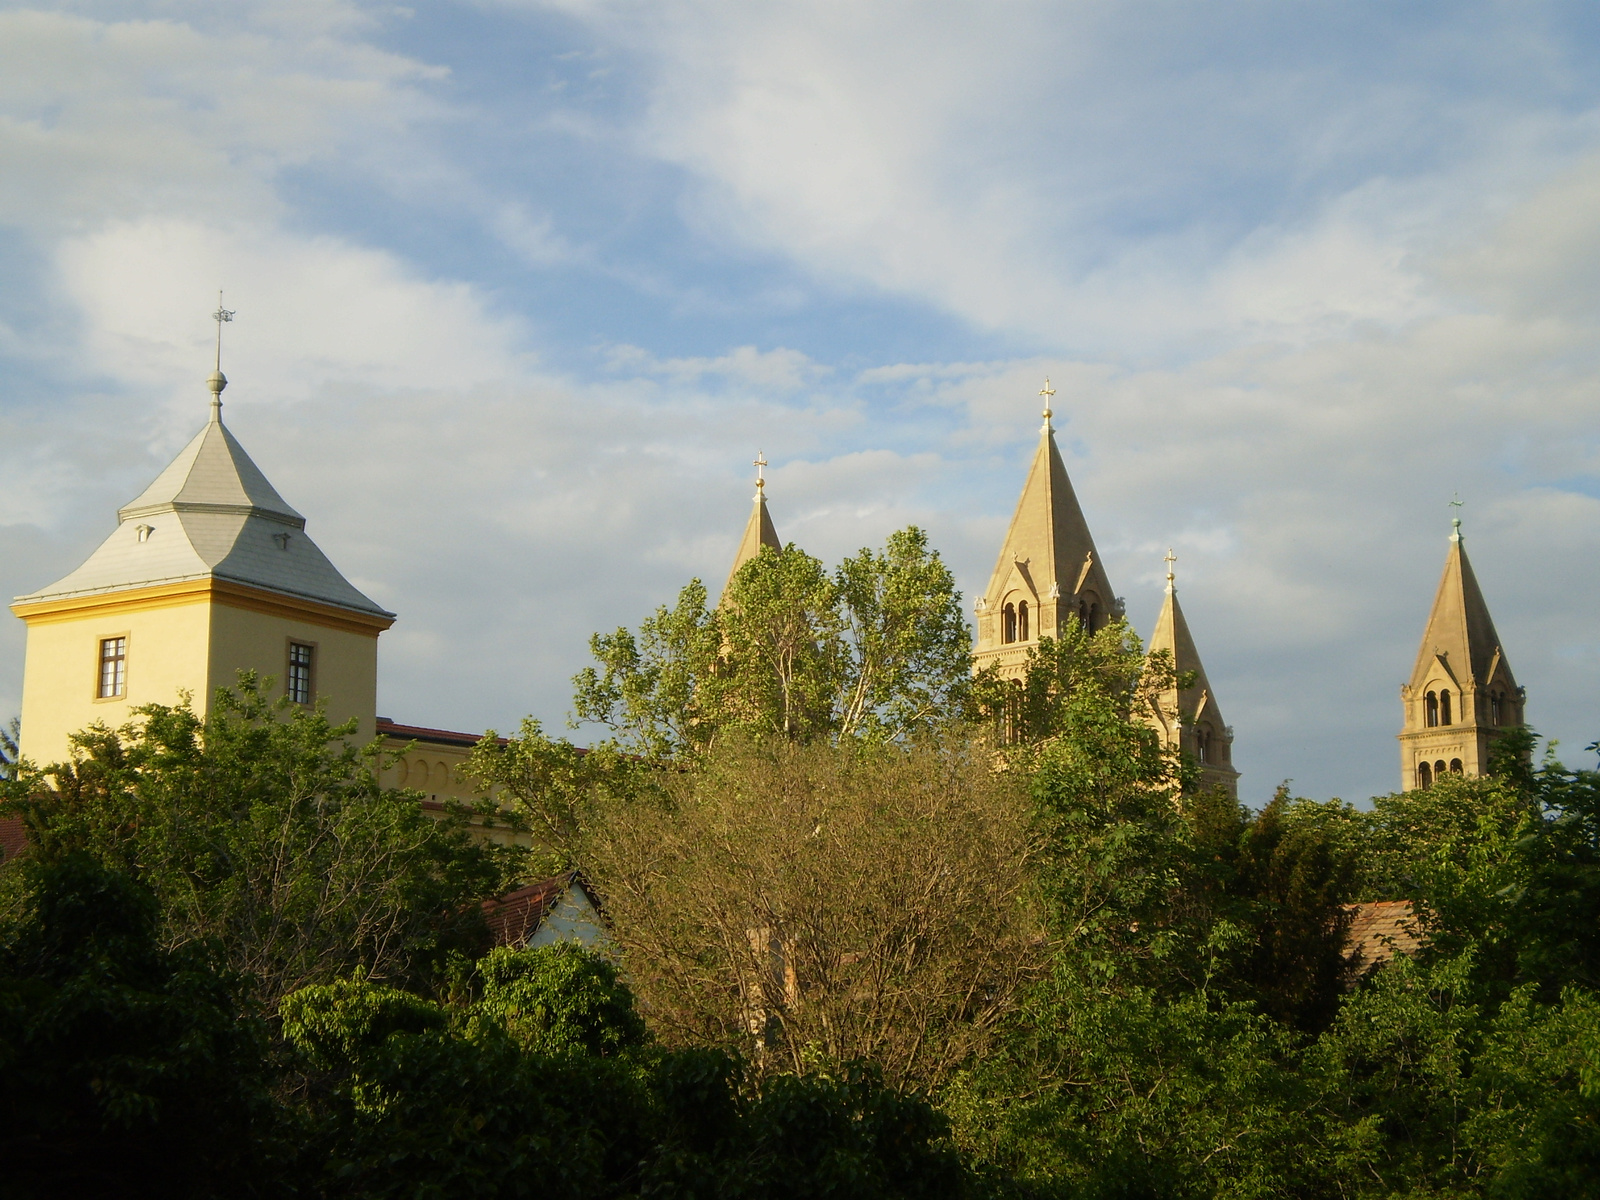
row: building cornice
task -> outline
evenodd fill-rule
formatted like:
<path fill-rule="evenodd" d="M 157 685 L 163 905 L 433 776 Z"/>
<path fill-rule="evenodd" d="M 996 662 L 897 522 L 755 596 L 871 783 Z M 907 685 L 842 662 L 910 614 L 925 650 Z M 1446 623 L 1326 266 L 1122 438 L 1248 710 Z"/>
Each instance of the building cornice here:
<path fill-rule="evenodd" d="M 375 636 L 393 625 L 395 614 L 350 609 L 324 601 L 266 589 L 211 574 L 131 589 L 25 599 L 12 603 L 12 612 L 30 625 L 66 622 L 92 615 L 107 615 L 209 603 L 303 621 L 333 629 Z"/>

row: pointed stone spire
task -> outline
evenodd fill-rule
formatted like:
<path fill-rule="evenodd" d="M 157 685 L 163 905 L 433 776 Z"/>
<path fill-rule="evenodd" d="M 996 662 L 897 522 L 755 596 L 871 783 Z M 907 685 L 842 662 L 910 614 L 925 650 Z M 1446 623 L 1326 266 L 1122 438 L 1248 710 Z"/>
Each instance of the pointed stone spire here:
<path fill-rule="evenodd" d="M 1177 747 L 1189 755 L 1201 766 L 1201 787 L 1220 787 L 1236 798 L 1239 773 L 1232 766 L 1233 731 L 1223 718 L 1176 593 L 1173 565 L 1177 557 L 1168 550 L 1165 601 L 1148 645 L 1148 652 L 1168 651 L 1178 676 L 1194 675 L 1189 687 L 1168 689 L 1155 699 L 1150 721 L 1169 747 Z"/>
<path fill-rule="evenodd" d="M 757 469 L 756 489 L 753 499 L 753 507 L 723 590 L 725 595 L 735 576 L 746 563 L 759 556 L 762 546 L 781 552 L 782 546 L 767 508 L 765 492 L 764 468 L 769 465 L 760 451 L 753 464 Z"/>
<path fill-rule="evenodd" d="M 1040 394 L 1046 398 L 1039 442 L 989 585 L 975 605 L 978 633 L 973 657 L 976 670 L 995 662 L 1006 675 L 1020 674 L 1028 652 L 1041 636 L 1054 637 L 1072 619 L 1097 630 L 1122 613 L 1122 602 L 1114 596 L 1055 442 L 1050 401 L 1055 393 L 1047 379 Z"/>
<path fill-rule="evenodd" d="M 1401 688 L 1403 724 L 1399 738 L 1402 749 L 1402 789 L 1428 786 L 1441 772 L 1480 776 L 1487 771 L 1490 746 L 1504 729 L 1523 724 L 1525 693 L 1515 681 L 1464 546 L 1459 517 L 1454 519 L 1444 568 L 1409 682 Z"/>

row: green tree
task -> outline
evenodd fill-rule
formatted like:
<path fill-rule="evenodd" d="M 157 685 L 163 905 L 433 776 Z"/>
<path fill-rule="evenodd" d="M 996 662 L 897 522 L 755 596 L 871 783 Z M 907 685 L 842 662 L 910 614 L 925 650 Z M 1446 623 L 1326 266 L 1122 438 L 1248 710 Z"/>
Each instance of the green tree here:
<path fill-rule="evenodd" d="M 25 918 L 0 933 L 0 1148 L 8 1197 L 269 1195 L 285 1148 L 269 1089 L 272 1079 L 265 1056 L 267 1029 L 245 1004 L 242 981 L 217 962 L 209 947 L 196 942 L 174 949 L 162 945 L 158 904 L 150 891 L 80 854 L 46 864 L 31 861 L 7 870 L 25 881 L 29 902 Z"/>
<path fill-rule="evenodd" d="M 635 634 L 625 628 L 590 639 L 598 664 L 575 675 L 574 716 L 610 726 L 625 749 L 651 759 L 704 751 L 725 730 L 778 735 L 801 741 L 830 737 L 893 740 L 929 731 L 966 716 L 970 638 L 952 576 L 921 530 L 909 527 L 892 535 L 882 551 L 863 550 L 830 575 L 820 562 L 791 545 L 780 552 L 769 547 L 741 568 L 714 610 L 698 579 L 683 589 L 674 608 L 661 607 Z"/>
<path fill-rule="evenodd" d="M 614 743 L 603 743 L 587 749 L 573 745 L 569 740 L 548 738 L 538 721 L 527 717 L 516 734 L 502 742 L 494 730 L 488 731 L 472 750 L 462 772 L 493 796 L 501 819 L 509 819 L 530 834 L 536 847 L 523 868 L 531 875 L 551 875 L 582 864 L 582 847 L 598 812 L 617 801 L 627 801 L 650 782 L 650 771 L 638 758 L 622 753 Z"/>
<path fill-rule="evenodd" d="M 837 723 L 842 734 L 891 739 L 942 723 L 964 712 L 970 676 L 970 635 L 953 577 L 921 529 L 913 526 L 892 534 L 881 554 L 864 547 L 857 556 L 843 560 L 833 582 L 841 604 L 848 654 Z"/>
<path fill-rule="evenodd" d="M 716 614 L 707 605 L 707 592 L 700 580 L 695 579 L 683 588 L 673 609 L 663 606 L 643 623 L 637 635 L 625 628 L 590 637 L 590 649 L 602 669 L 586 668 L 575 677 L 574 715 L 577 719 L 610 726 L 625 749 L 648 758 L 663 758 L 704 747 L 720 726 L 716 712 L 707 710 L 702 692 L 717 667 L 723 638 Z"/>
<path fill-rule="evenodd" d="M 265 1004 L 309 980 L 330 979 L 360 966 L 377 977 L 420 978 L 437 969 L 452 950 L 472 948 L 482 929 L 474 901 L 495 891 L 517 865 L 502 851 L 473 842 L 464 811 L 437 818 L 423 812 L 419 795 L 380 789 L 374 769 L 379 750 L 348 745 L 353 725 L 331 727 L 322 713 L 268 700 L 253 678 L 244 676 L 238 691 L 221 690 L 204 720 L 186 706 L 142 706 L 133 722 L 116 732 L 99 725 L 75 736 L 73 761 L 23 773 L 6 784 L 10 810 L 23 814 L 40 857 L 53 862 L 78 852 L 135 876 L 158 897 L 167 945 L 211 940 L 233 968 L 255 980 Z"/>
<path fill-rule="evenodd" d="M 15 776 L 20 758 L 19 742 L 20 738 L 20 718 L 13 718 L 8 726 L 0 727 L 0 780 L 10 779 Z"/>
<path fill-rule="evenodd" d="M 723 642 L 718 668 L 705 683 L 706 705 L 721 726 L 809 741 L 840 729 L 839 699 L 850 669 L 843 640 L 839 592 L 822 563 L 790 544 L 781 553 L 764 546 L 759 557 L 744 565 L 731 581 L 718 613 Z"/>

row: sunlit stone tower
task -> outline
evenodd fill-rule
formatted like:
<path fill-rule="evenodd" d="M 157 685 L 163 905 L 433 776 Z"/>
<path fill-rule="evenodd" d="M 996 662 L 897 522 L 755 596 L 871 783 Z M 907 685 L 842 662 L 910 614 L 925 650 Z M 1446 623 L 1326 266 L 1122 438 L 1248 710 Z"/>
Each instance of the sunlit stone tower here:
<path fill-rule="evenodd" d="M 1402 790 L 1428 786 L 1444 772 L 1476 776 L 1486 773 L 1491 744 L 1505 729 L 1523 724 L 1525 692 L 1515 681 L 1464 547 L 1459 519 L 1455 520 L 1442 576 L 1409 682 L 1402 686 L 1403 724 L 1400 734 Z"/>
<path fill-rule="evenodd" d="M 1095 630 L 1122 614 L 1122 601 L 1114 596 L 1056 445 L 1049 402 L 1054 393 L 1047 380 L 1041 392 L 1046 402 L 1038 446 L 987 590 L 975 602 L 977 635 L 973 658 L 975 671 L 995 664 L 1004 677 L 1021 677 L 1029 651 L 1041 636 L 1054 637 L 1069 619 Z"/>

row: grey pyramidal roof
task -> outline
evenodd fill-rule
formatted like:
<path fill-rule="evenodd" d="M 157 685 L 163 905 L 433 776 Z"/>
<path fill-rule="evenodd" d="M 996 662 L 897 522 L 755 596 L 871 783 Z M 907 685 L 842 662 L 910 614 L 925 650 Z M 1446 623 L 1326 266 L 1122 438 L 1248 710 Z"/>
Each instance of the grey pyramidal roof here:
<path fill-rule="evenodd" d="M 221 421 L 218 404 L 211 420 L 139 497 L 118 511 L 119 527 L 75 572 L 39 591 L 16 599 L 18 604 L 119 591 L 209 577 L 226 580 L 370 614 L 393 618 L 348 582 L 304 532 L 305 518 L 286 503 Z"/>

